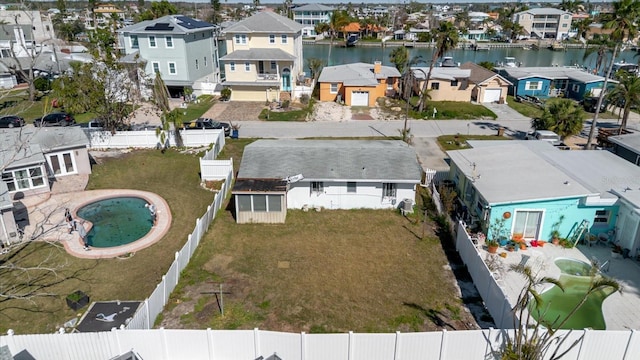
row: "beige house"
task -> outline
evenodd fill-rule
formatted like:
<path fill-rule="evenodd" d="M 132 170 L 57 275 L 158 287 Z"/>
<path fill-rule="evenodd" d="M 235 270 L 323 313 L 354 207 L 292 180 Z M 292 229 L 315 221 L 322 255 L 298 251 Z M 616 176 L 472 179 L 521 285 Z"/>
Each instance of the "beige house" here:
<path fill-rule="evenodd" d="M 505 104 L 509 87 L 513 84 L 500 75 L 489 70 L 472 62 L 468 62 L 461 65 L 460 69 L 470 70 L 471 72 L 469 80 L 472 89 L 471 92 L 471 101 L 482 103 L 491 103 L 496 102 Z"/>
<path fill-rule="evenodd" d="M 292 20 L 269 11 L 262 11 L 229 27 L 221 32 L 226 42 L 227 54 L 220 59 L 224 65 L 225 80 L 222 85 L 232 90 L 231 101 L 276 101 L 293 99 L 299 96 L 295 92 L 297 79 L 303 72 L 303 66 L 302 25 Z"/>
<path fill-rule="evenodd" d="M 536 8 L 519 12 L 513 15 L 513 22 L 521 25 L 527 34 L 538 37 L 542 39 L 550 39 L 561 40 L 567 37 L 571 29 L 572 17 L 572 13 L 562 10 L 554 8 Z"/>
<path fill-rule="evenodd" d="M 471 101 L 471 95 L 472 89 L 469 82 L 471 73 L 471 70 L 454 67 L 436 67 L 432 69 L 430 78 L 426 88 L 429 92 L 430 99 L 433 101 L 456 101 L 467 102 Z M 416 85 L 418 89 L 422 89 L 428 73 L 429 67 L 412 67 L 411 69 L 417 81 Z"/>

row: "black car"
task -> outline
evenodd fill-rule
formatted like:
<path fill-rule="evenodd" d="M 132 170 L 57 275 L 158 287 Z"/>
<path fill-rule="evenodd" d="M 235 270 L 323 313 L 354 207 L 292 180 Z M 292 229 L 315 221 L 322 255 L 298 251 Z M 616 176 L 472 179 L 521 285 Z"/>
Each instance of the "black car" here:
<path fill-rule="evenodd" d="M 6 116 L 1 116 L 0 119 L 0 127 L 11 128 L 17 127 L 21 127 L 25 125 L 25 123 L 24 119 L 18 116 L 14 115 L 10 115 Z"/>
<path fill-rule="evenodd" d="M 68 113 L 62 112 L 57 113 L 52 113 L 45 116 L 41 118 L 34 120 L 34 126 L 38 127 L 45 126 L 68 126 L 76 124 L 74 117 Z"/>
<path fill-rule="evenodd" d="M 584 110 L 588 112 L 595 113 L 597 107 L 597 103 L 599 99 L 598 97 L 587 97 L 583 99 L 582 103 Z M 608 101 L 604 98 L 600 108 L 600 112 L 604 112 L 608 106 Z"/>
<path fill-rule="evenodd" d="M 230 134 L 231 127 L 228 123 L 220 122 L 214 120 L 209 118 L 197 118 L 199 119 L 189 122 L 183 123 L 184 128 L 188 130 L 193 129 L 224 129 L 225 136 L 229 136 Z"/>

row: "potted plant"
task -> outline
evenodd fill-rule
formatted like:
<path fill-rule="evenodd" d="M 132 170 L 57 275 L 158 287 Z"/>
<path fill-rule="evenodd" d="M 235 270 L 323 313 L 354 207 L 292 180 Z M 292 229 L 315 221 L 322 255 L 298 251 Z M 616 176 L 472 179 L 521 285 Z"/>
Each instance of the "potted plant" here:
<path fill-rule="evenodd" d="M 66 296 L 66 302 L 69 307 L 75 311 L 76 311 L 82 308 L 88 304 L 90 299 L 88 295 L 87 295 L 83 292 L 79 290 L 78 290 Z"/>
<path fill-rule="evenodd" d="M 486 247 L 487 245 L 488 252 L 493 254 L 496 253 L 498 248 L 499 248 L 499 242 L 493 239 L 489 239 L 487 240 L 486 241 Z"/>
<path fill-rule="evenodd" d="M 552 229 L 550 234 L 551 236 L 551 240 L 554 245 L 556 245 L 559 243 L 560 239 L 561 238 L 559 229 L 564 219 L 564 215 L 560 215 L 555 223 L 552 224 Z"/>

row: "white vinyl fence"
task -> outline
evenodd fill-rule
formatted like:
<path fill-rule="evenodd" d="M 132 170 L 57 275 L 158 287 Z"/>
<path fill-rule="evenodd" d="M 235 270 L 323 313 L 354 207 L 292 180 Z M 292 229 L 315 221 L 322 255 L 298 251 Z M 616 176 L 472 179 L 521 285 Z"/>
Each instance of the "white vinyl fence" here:
<path fill-rule="evenodd" d="M 184 270 L 203 236 L 206 232 L 217 213 L 224 203 L 226 197 L 231 187 L 233 179 L 233 172 L 229 171 L 226 176 L 222 189 L 216 195 L 212 204 L 208 206 L 207 210 L 202 217 L 196 220 L 195 226 L 193 231 L 188 237 L 187 241 L 180 251 L 175 254 L 175 259 L 171 266 L 149 298 L 144 301 L 141 307 L 136 313 L 126 327 L 128 329 L 151 329 L 155 320 L 167 303 L 170 295 L 179 281 L 180 277 L 180 273 Z"/>
<path fill-rule="evenodd" d="M 215 160 L 217 156 L 220 151 L 215 145 L 211 150 L 207 151 L 204 156 L 200 160 L 200 168 L 201 180 L 221 180 L 225 178 L 229 172 L 233 172 L 233 159 L 225 160 Z"/>
<path fill-rule="evenodd" d="M 90 130 L 86 132 L 89 139 L 91 149 L 142 148 L 158 148 L 162 146 L 155 130 L 125 131 L 117 131 L 114 135 L 109 131 L 102 131 Z M 180 134 L 185 147 L 195 147 L 206 146 L 213 143 L 218 152 L 224 147 L 225 141 L 224 131 L 217 129 L 194 129 L 190 130 L 180 130 Z M 170 146 L 176 146 L 175 131 L 168 131 L 168 141 Z"/>
<path fill-rule="evenodd" d="M 0 337 L 0 346 L 7 345 L 13 355 L 25 350 L 35 359 L 104 360 L 132 351 L 142 359 L 165 360 L 183 359 L 196 360 L 243 360 L 263 358 L 268 359 L 275 354 L 282 360 L 414 360 L 422 359 L 445 360 L 477 360 L 500 359 L 494 355 L 511 331 L 496 329 L 410 333 L 365 334 L 359 333 L 325 334 L 286 333 L 257 330 L 171 330 L 167 329 L 145 330 L 114 330 L 110 332 L 26 335 L 9 335 Z M 635 331 L 608 331 L 581 330 L 571 332 L 561 347 L 565 348 L 578 339 L 577 344 L 562 360 L 633 360 L 640 354 L 640 335 Z M 569 331 L 560 331 L 557 336 L 564 336 Z M 558 345 L 553 343 L 551 350 Z"/>

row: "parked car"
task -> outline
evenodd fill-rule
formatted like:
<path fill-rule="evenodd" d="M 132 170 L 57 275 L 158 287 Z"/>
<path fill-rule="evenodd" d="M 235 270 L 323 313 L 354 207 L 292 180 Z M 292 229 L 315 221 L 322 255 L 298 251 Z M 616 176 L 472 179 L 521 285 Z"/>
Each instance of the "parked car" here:
<path fill-rule="evenodd" d="M 47 126 L 70 126 L 76 124 L 74 117 L 70 114 L 63 112 L 57 113 L 52 113 L 40 118 L 34 120 L 34 126 L 38 127 Z"/>
<path fill-rule="evenodd" d="M 10 128 L 17 127 L 21 127 L 25 125 L 25 123 L 24 119 L 18 116 L 14 115 L 7 115 L 9 116 L 4 116 L 0 117 L 0 127 Z"/>
<path fill-rule="evenodd" d="M 183 123 L 184 128 L 188 130 L 193 129 L 224 129 L 225 136 L 229 136 L 231 128 L 230 124 L 222 122 L 219 122 L 209 118 L 199 118 L 193 121 Z"/>
<path fill-rule="evenodd" d="M 85 123 L 80 123 L 79 126 L 84 129 L 95 130 L 103 130 L 104 126 L 102 122 L 96 119 L 95 119 Z"/>
<path fill-rule="evenodd" d="M 584 110 L 588 112 L 595 113 L 596 107 L 597 107 L 598 97 L 587 97 L 582 100 L 582 103 Z M 604 98 L 600 108 L 600 112 L 604 112 L 608 106 L 608 101 Z"/>
<path fill-rule="evenodd" d="M 525 136 L 525 140 L 538 140 L 550 142 L 553 145 L 561 145 L 562 143 L 559 135 L 552 131 L 546 130 L 537 130 L 531 133 L 530 133 Z"/>

